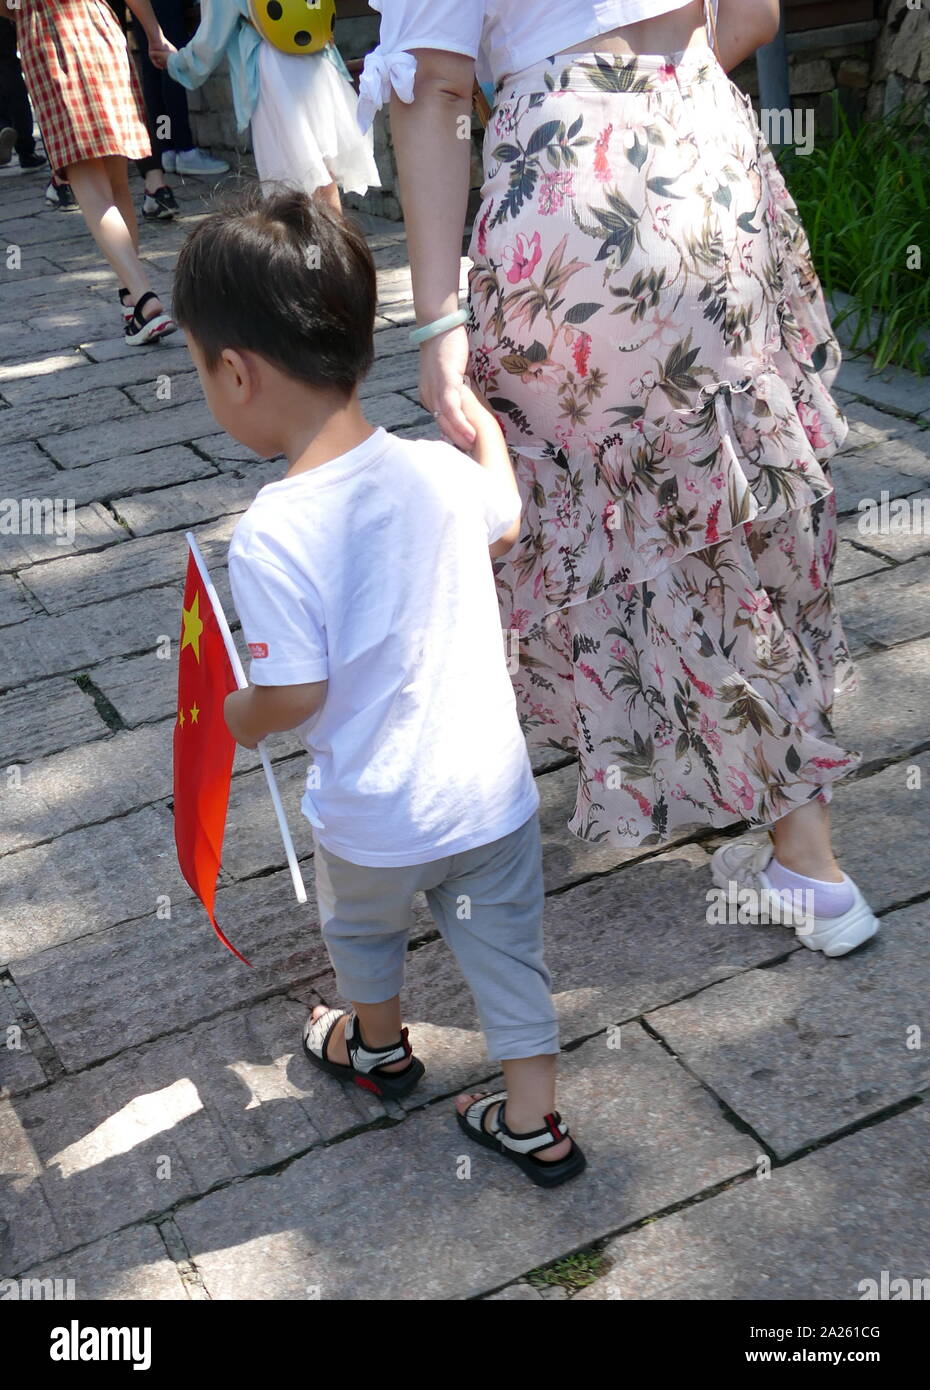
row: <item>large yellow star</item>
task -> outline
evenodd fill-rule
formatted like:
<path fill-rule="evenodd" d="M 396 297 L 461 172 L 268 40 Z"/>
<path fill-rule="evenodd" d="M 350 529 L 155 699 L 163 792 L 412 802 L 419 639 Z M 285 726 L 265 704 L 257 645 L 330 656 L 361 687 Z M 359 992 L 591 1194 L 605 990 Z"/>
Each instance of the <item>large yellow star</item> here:
<path fill-rule="evenodd" d="M 183 633 L 181 645 L 181 652 L 190 645 L 199 664 L 200 659 L 199 640 L 204 628 L 204 624 L 199 615 L 199 590 L 195 594 L 190 610 L 182 609 Z"/>

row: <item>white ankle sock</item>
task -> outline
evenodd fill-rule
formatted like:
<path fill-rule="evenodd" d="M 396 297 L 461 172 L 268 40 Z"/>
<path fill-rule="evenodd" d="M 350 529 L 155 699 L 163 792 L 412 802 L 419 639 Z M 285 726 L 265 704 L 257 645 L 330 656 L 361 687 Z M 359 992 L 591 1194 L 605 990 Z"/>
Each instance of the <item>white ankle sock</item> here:
<path fill-rule="evenodd" d="M 786 868 L 773 856 L 766 869 L 766 874 L 773 888 L 780 892 L 803 892 L 812 894 L 814 916 L 820 917 L 839 917 L 852 907 L 855 897 L 851 880 L 844 874 L 842 882 L 838 883 L 817 880 L 796 873 Z"/>

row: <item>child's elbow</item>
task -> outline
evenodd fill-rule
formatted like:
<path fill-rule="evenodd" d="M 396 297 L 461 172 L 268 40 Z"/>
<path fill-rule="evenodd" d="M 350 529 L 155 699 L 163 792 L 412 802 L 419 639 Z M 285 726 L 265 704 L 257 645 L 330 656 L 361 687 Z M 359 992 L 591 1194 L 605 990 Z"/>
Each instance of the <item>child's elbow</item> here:
<path fill-rule="evenodd" d="M 519 519 L 488 548 L 492 560 L 496 560 L 509 552 L 518 541 L 520 530 L 520 523 Z"/>

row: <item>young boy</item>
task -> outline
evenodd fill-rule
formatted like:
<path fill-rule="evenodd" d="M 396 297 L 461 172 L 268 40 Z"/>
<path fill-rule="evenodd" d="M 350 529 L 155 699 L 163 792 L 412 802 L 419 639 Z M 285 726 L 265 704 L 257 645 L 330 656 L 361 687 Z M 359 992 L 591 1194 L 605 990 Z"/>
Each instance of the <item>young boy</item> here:
<path fill-rule="evenodd" d="M 363 236 L 336 212 L 299 192 L 288 192 L 205 218 L 187 241 L 177 265 L 174 304 L 211 409 L 221 427 L 258 454 L 287 458 L 285 476 L 263 487 L 236 528 L 229 552 L 229 578 L 251 660 L 250 687 L 227 697 L 226 721 L 237 742 L 249 748 L 273 731 L 296 729 L 314 759 L 302 808 L 313 827 L 319 917 L 340 992 L 353 1011 L 316 1006 L 303 1032 L 307 1057 L 325 1072 L 388 1098 L 407 1094 L 424 1073 L 402 1026 L 400 999 L 413 895 L 421 888 L 476 1000 L 490 1057 L 502 1063 L 508 1091 L 458 1097 L 458 1122 L 471 1139 L 510 1158 L 540 1186 L 555 1186 L 581 1171 L 586 1161 L 555 1109 L 557 1024 L 542 947 L 543 893 L 537 795 L 507 670 L 490 558 L 508 551 L 519 535 L 520 501 L 505 442 L 494 417 L 467 388 L 463 393 L 477 436 L 472 458 L 446 443 L 400 439 L 365 420 L 357 388 L 372 363 L 377 274 Z"/>

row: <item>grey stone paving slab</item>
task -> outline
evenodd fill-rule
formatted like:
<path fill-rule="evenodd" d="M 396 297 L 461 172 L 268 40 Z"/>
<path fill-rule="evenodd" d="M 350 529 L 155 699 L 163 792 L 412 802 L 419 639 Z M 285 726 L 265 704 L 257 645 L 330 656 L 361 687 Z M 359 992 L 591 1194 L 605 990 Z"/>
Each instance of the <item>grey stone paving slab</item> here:
<path fill-rule="evenodd" d="M 97 604 L 134 591 L 176 581 L 183 585 L 187 564 L 187 543 L 182 531 L 127 539 L 117 549 L 75 556 L 64 556 L 53 563 L 36 566 L 22 574 L 23 582 L 50 613 L 62 613 L 76 607 L 76 597 L 80 604 Z M 208 566 L 224 561 L 236 518 L 222 518 L 197 532 L 197 539 Z"/>
<path fill-rule="evenodd" d="M 0 1098 L 5 1098 L 44 1083 L 45 1075 L 40 1064 L 30 1049 L 29 1033 L 19 1022 L 8 990 L 0 979 Z"/>
<path fill-rule="evenodd" d="M 883 572 L 843 585 L 840 602 L 842 618 L 870 638 L 887 647 L 930 634 L 930 558 L 922 557 Z"/>
<path fill-rule="evenodd" d="M 925 471 L 915 475 L 898 468 L 887 466 L 874 457 L 870 449 L 836 456 L 830 463 L 831 473 L 835 488 L 837 509 L 840 514 L 857 513 L 861 499 L 870 498 L 879 499 L 882 491 L 886 490 L 891 497 L 902 497 L 921 490 L 922 484 L 930 474 Z"/>
<path fill-rule="evenodd" d="M 856 519 L 840 523 L 849 528 L 848 534 L 862 545 L 899 564 L 930 552 L 930 491 L 923 489 L 903 499 L 898 499 L 896 507 L 889 502 L 888 507 L 862 511 Z M 881 497 L 872 500 L 881 505 Z"/>
<path fill-rule="evenodd" d="M 78 351 L 73 349 L 68 352 L 58 352 L 31 357 L 5 354 L 0 366 L 0 392 L 5 396 L 7 391 L 31 386 L 37 393 L 39 400 L 44 399 L 43 384 L 47 382 L 50 394 L 54 394 L 54 384 L 63 373 L 87 366 L 87 359 Z"/>
<path fill-rule="evenodd" d="M 182 361 L 175 367 L 167 368 L 158 363 L 158 372 L 139 384 L 126 385 L 126 394 L 145 411 L 158 412 L 205 400 L 196 370 L 192 369 L 190 355 L 186 354 L 186 361 Z"/>
<path fill-rule="evenodd" d="M 159 446 L 185 442 L 207 432 L 213 422 L 210 413 L 205 404 L 182 406 L 154 415 L 146 415 L 124 397 L 133 414 L 130 419 L 116 419 L 42 438 L 40 442 L 57 464 L 67 468 L 98 462 L 124 454 L 135 459 L 136 469 L 144 469 L 145 452 Z"/>
<path fill-rule="evenodd" d="M 891 561 L 861 549 L 853 542 L 852 537 L 859 538 L 854 525 L 848 518 L 839 522 L 837 551 L 834 574 L 834 582 L 839 585 L 868 574 L 880 572 L 890 567 Z"/>
<path fill-rule="evenodd" d="M 846 356 L 836 379 L 836 386 L 866 400 L 875 406 L 917 417 L 930 409 L 930 389 L 925 381 L 900 368 L 889 367 L 876 375 L 871 359 Z"/>
<path fill-rule="evenodd" d="M 40 611 L 39 605 L 31 602 L 28 593 L 14 576 L 3 573 L 0 577 L 0 628 L 24 622 Z"/>
<path fill-rule="evenodd" d="M 231 790 L 223 856 L 224 875 L 237 879 L 285 867 L 287 862 L 264 773 L 259 769 L 235 778 Z M 312 829 L 300 812 L 300 801 L 306 784 L 309 759 L 304 754 L 275 765 L 275 776 L 299 859 L 305 859 L 313 853 Z"/>
<path fill-rule="evenodd" d="M 792 940 L 743 927 L 706 924 L 706 892 L 711 885 L 707 855 L 692 846 L 686 846 L 547 899 L 544 921 L 546 963 L 550 971 L 563 1046 L 777 957 L 793 947 Z M 403 1105 L 412 1108 L 435 1096 L 459 1090 L 491 1068 L 472 998 L 444 941 L 422 944 L 407 955 L 403 1007 L 413 1046 L 427 1068 L 426 1077 Z M 349 1007 L 336 991 L 333 975 L 314 980 L 314 990 L 327 1002 Z"/>
<path fill-rule="evenodd" d="M 157 488 L 194 479 L 215 473 L 215 466 L 188 447 L 178 445 L 155 449 L 137 456 L 131 454 L 62 472 L 32 443 L 11 446 L 4 453 L 4 488 L 21 496 L 54 496 L 66 492 L 68 500 L 73 500 L 76 506 L 110 499 L 144 488 Z"/>
<path fill-rule="evenodd" d="M 290 1000 L 275 998 L 141 1047 L 128 1049 L 112 1060 L 0 1107 L 0 1129 L 6 1130 L 4 1152 L 19 1155 L 17 1183 L 0 1196 L 0 1226 L 6 1221 L 13 1238 L 4 1272 L 21 1269 L 168 1208 L 215 1185 L 270 1166 L 358 1127 L 364 1119 L 349 1090 L 314 1069 L 303 1055 L 300 1039 L 306 1010 Z"/>
<path fill-rule="evenodd" d="M 192 441 L 193 447 L 211 459 L 217 466 L 225 471 L 241 471 L 244 465 L 259 466 L 267 462 L 258 455 L 225 433 L 213 433 Z"/>
<path fill-rule="evenodd" d="M 891 441 L 902 441 L 909 447 L 901 452 L 901 456 L 909 459 L 911 446 L 919 457 L 927 458 L 930 453 L 930 440 L 921 421 L 910 420 L 878 409 L 857 399 L 851 399 L 843 408 L 849 427 L 844 451 L 866 445 L 873 447 L 880 457 L 884 454 L 884 446 Z"/>
<path fill-rule="evenodd" d="M 841 746 L 860 750 L 866 761 L 898 756 L 930 740 L 930 703 L 927 691 L 927 673 L 930 668 L 930 641 L 908 643 L 860 661 L 857 665 L 859 686 L 857 692 L 839 697 L 834 712 L 834 728 Z"/>
<path fill-rule="evenodd" d="M 165 924 L 155 916 L 161 896 L 181 905 L 191 898 L 177 868 L 171 815 L 164 807 L 146 807 L 140 811 L 84 829 L 60 835 L 47 844 L 0 857 L 0 891 L 5 905 L 0 923 L 0 961 L 27 961 L 54 946 L 101 932 L 111 941 L 113 937 L 103 929 L 134 918 L 131 934 L 151 941 L 165 934 Z M 139 964 L 138 987 L 149 990 L 149 964 Z M 72 986 L 66 975 L 59 979 L 60 1004 L 66 1003 Z M 119 982 L 111 979 L 111 986 L 121 992 L 129 986 L 120 971 Z"/>
<path fill-rule="evenodd" d="M 225 515 L 240 513 L 245 510 L 263 485 L 282 476 L 284 463 L 257 462 L 243 465 L 245 476 L 240 478 L 229 472 L 179 485 L 173 488 L 137 494 L 114 500 L 113 507 L 116 515 L 138 536 L 184 527 L 188 528 Z"/>
<path fill-rule="evenodd" d="M 51 500 L 53 506 L 41 510 L 42 525 L 48 528 L 41 534 L 0 535 L 0 570 L 20 570 L 34 563 L 56 559 L 91 549 L 99 549 L 126 539 L 127 532 L 106 508 L 97 503 L 75 508 L 73 514 L 74 540 L 68 534 L 70 507 L 60 508 L 57 515 L 53 509 L 55 500 L 46 493 L 39 501 Z M 58 472 L 47 480 L 52 487 L 67 486 L 67 480 Z M 71 499 L 62 497 L 61 502 L 66 503 Z M 56 524 L 60 533 L 55 535 Z"/>
<path fill-rule="evenodd" d="M 468 1143 L 456 1124 L 452 1101 L 414 1114 L 396 1128 L 365 1133 L 297 1160 L 279 1175 L 255 1178 L 205 1197 L 178 1212 L 177 1221 L 212 1298 L 306 1298 L 307 1286 L 318 1286 L 320 1299 L 460 1299 L 486 1292 L 536 1266 L 650 1213 L 658 1205 L 681 1199 L 747 1169 L 755 1160 L 755 1145 L 728 1125 L 712 1099 L 654 1042 L 634 1024 L 623 1031 L 620 1049 L 609 1049 L 594 1039 L 561 1059 L 560 1107 L 589 1156 L 587 1172 L 558 1190 L 544 1193 L 499 1157 Z M 410 1270 L 409 1278 L 384 1281 L 384 1267 Z M 465 1155 L 470 1159 L 470 1177 L 459 1177 Z"/>
<path fill-rule="evenodd" d="M 73 398 L 71 405 L 65 410 L 56 402 L 39 403 L 0 412 L 0 445 L 20 440 L 36 439 L 44 435 L 69 437 L 71 432 L 79 432 L 81 427 L 99 431 L 101 421 L 116 421 L 128 416 L 138 416 L 138 409 L 121 390 L 110 387 L 88 390 Z"/>
<path fill-rule="evenodd" d="M 143 723 L 165 719 L 175 708 L 177 689 L 177 665 L 174 658 L 162 660 L 154 650 L 140 656 L 114 659 L 93 668 L 92 682 L 113 705 L 124 723 L 131 728 Z M 176 650 L 177 634 L 172 632 L 172 653 Z"/>
<path fill-rule="evenodd" d="M 753 1179 L 609 1242 L 602 1253 L 614 1266 L 607 1275 L 574 1296 L 573 1301 L 634 1300 L 728 1300 L 861 1301 L 864 1280 L 881 1281 L 882 1271 L 909 1280 L 927 1276 L 926 1157 L 930 1143 L 930 1110 L 924 1105 L 836 1142 L 762 1179 Z"/>
<path fill-rule="evenodd" d="M 16 217 L 0 221 L 0 237 L 5 245 L 15 244 L 23 247 L 48 244 L 41 254 L 55 258 L 51 246 L 82 240 L 89 236 L 82 217 L 76 213 L 72 215 L 59 215 L 55 209 L 49 208 L 36 217 Z"/>
<path fill-rule="evenodd" d="M 48 840 L 80 826 L 100 822 L 170 796 L 172 789 L 172 742 L 174 718 L 75 746 L 29 763 L 22 770 L 20 787 L 12 789 L 0 784 L 0 856 Z"/>
<path fill-rule="evenodd" d="M 853 877 L 876 912 L 907 901 L 926 891 L 926 848 L 930 827 L 930 755 L 925 753 L 895 764 L 874 775 L 838 784 L 831 807 L 838 856 L 846 872 Z M 911 790 L 908 786 L 908 768 L 919 768 L 923 789 Z"/>
<path fill-rule="evenodd" d="M 390 430 L 421 423 L 431 418 L 421 405 L 396 392 L 386 394 L 377 394 L 367 397 L 365 401 L 365 416 L 373 425 L 381 425 Z"/>
<path fill-rule="evenodd" d="M 0 697 L 0 765 L 18 764 L 101 738 L 108 733 L 107 726 L 99 715 L 90 696 L 80 689 L 74 681 L 66 678 L 53 678 L 43 684 L 13 689 Z"/>
<path fill-rule="evenodd" d="M 86 357 L 75 358 L 73 364 L 66 369 L 55 369 L 35 377 L 25 376 L 21 379 L 6 381 L 0 374 L 0 394 L 15 407 L 27 405 L 39 401 L 69 398 L 90 388 L 130 386 L 140 382 L 154 383 L 159 375 L 177 373 L 189 368 L 190 358 L 186 347 L 173 348 L 169 346 L 173 339 L 169 339 L 165 345 L 160 346 L 156 356 L 138 353 L 132 358 L 118 358 L 106 363 L 90 363 Z"/>
<path fill-rule="evenodd" d="M 5 257 L 0 268 L 0 281 L 5 291 L 16 285 L 20 277 L 38 278 L 53 274 L 59 273 L 59 267 L 50 260 L 34 252 L 30 252 L 22 257 L 21 265 L 18 270 L 8 269 Z M 9 196 L 6 187 L 3 191 L 4 204 Z"/>
<path fill-rule="evenodd" d="M 408 390 L 416 388 L 419 369 L 419 349 L 407 352 L 395 350 L 382 357 L 377 358 L 370 372 L 360 387 L 359 395 L 362 400 L 394 390 Z"/>
<path fill-rule="evenodd" d="M 50 262 L 46 260 L 47 273 L 38 272 L 34 264 L 25 264 L 19 273 L 3 271 L 0 275 L 0 304 L 10 307 L 39 296 L 67 298 L 69 303 L 81 297 L 81 291 L 85 293 L 93 286 L 110 288 L 113 282 L 112 273 L 105 264 L 94 268 L 89 267 L 75 272 L 62 272 Z"/>
<path fill-rule="evenodd" d="M 82 351 L 91 361 L 103 363 L 124 359 L 128 360 L 140 356 L 140 347 L 129 344 L 119 336 L 103 336 L 99 340 L 82 342 L 81 347 Z M 172 353 L 186 344 L 186 337 L 180 329 L 166 338 L 162 338 L 156 345 L 148 345 L 145 349 L 146 360 L 154 371 L 160 370 L 159 363 L 162 353 Z"/>
<path fill-rule="evenodd" d="M 102 1239 L 87 1247 L 23 1272 L 23 1278 L 54 1281 L 51 1286 L 76 1301 L 126 1301 L 187 1300 L 188 1295 L 176 1265 L 168 1257 L 155 1225 L 138 1225 Z M 73 1280 L 73 1288 L 68 1285 L 67 1280 Z"/>
<path fill-rule="evenodd" d="M 648 1021 L 694 1074 L 727 1103 L 780 1158 L 930 1087 L 930 1052 L 908 1040 L 928 1036 L 930 1007 L 922 974 L 930 912 L 925 903 L 885 915 L 878 938 L 860 952 L 834 961 L 807 949 L 796 952 L 782 964 L 744 974 L 648 1015 Z"/>
<path fill-rule="evenodd" d="M 182 588 L 176 588 L 158 588 L 82 608 L 80 623 L 70 614 L 36 617 L 11 629 L 6 637 L 5 673 L 15 673 L 16 684 L 69 671 L 80 672 L 107 658 L 153 648 L 162 634 L 177 635 Z"/>
<path fill-rule="evenodd" d="M 278 873 L 219 889 L 215 916 L 228 938 L 252 963 L 252 969 L 235 958 L 216 938 L 202 908 L 182 883 L 176 867 L 172 825 L 166 814 L 157 819 L 150 808 L 138 814 L 136 840 L 122 875 L 125 896 L 119 901 L 117 875 L 104 885 L 109 897 L 88 914 L 90 923 L 76 923 L 95 933 L 69 942 L 63 929 L 58 938 L 66 943 L 16 962 L 11 973 L 66 1068 L 75 1070 L 172 1031 L 185 1029 L 211 1015 L 279 993 L 329 966 L 317 921 L 311 865 L 303 867 L 309 904 L 296 904 L 289 873 Z M 155 919 L 155 896 L 163 893 L 171 898 L 171 920 Z M 102 931 L 107 922 L 122 920 L 122 925 Z M 100 845 L 100 827 L 94 827 L 95 844 Z M 127 922 L 131 914 L 149 914 Z"/>

